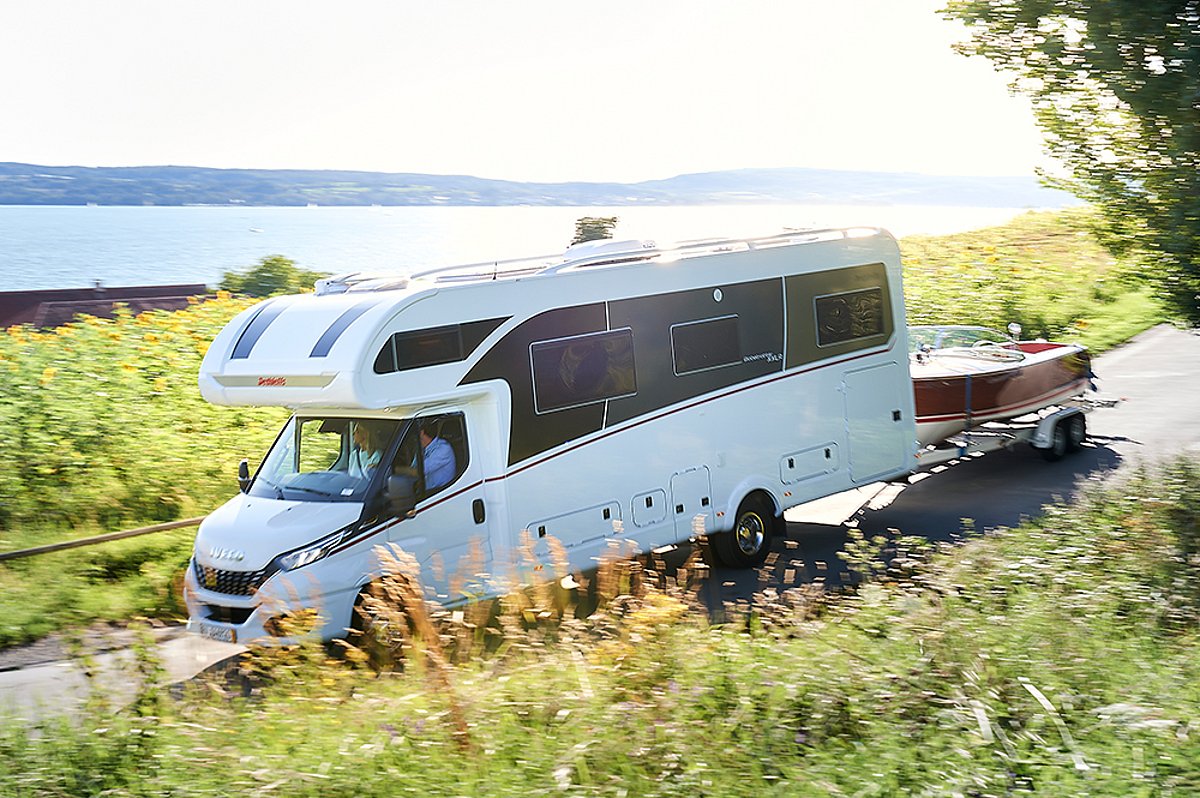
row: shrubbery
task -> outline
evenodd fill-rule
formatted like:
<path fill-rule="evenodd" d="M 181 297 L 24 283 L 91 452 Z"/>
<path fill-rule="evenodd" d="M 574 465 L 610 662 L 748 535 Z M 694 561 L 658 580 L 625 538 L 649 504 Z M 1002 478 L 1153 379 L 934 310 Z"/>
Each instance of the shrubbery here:
<path fill-rule="evenodd" d="M 260 458 L 287 414 L 278 408 L 217 408 L 202 400 L 197 389 L 198 364 L 214 336 L 235 314 L 252 303 L 221 292 L 216 300 L 200 301 L 179 312 L 118 313 L 113 320 L 90 317 L 46 332 L 17 326 L 0 332 L 0 497 L 0 530 L 19 525 L 104 526 L 128 522 L 171 520 L 207 512 L 236 491 L 236 463 L 241 457 Z"/>
<path fill-rule="evenodd" d="M 295 262 L 281 255 L 272 255 L 260 259 L 259 263 L 244 272 L 226 271 L 218 288 L 222 290 L 254 297 L 266 297 L 278 294 L 294 294 L 312 290 L 317 279 L 328 276 L 326 273 L 306 270 L 296 266 Z"/>
<path fill-rule="evenodd" d="M 876 575 L 850 594 L 832 595 L 811 587 L 760 596 L 720 625 L 694 607 L 685 577 L 661 578 L 618 565 L 599 579 L 600 611 L 577 619 L 562 584 L 550 583 L 456 613 L 376 608 L 405 665 L 385 678 L 335 658 L 318 646 L 270 647 L 242 661 L 244 697 L 231 697 L 228 681 L 209 677 L 168 694 L 145 678 L 156 666 L 145 650 L 127 683 L 140 688 L 127 711 L 96 704 L 71 721 L 0 725 L 0 782 L 16 795 L 166 795 L 251 794 L 388 796 L 621 795 L 629 796 L 1030 795 L 1076 796 L 1195 795 L 1200 788 L 1200 677 L 1195 651 L 1200 613 L 1195 531 L 1200 520 L 1200 472 L 1183 462 L 1086 494 L 1076 507 L 1054 506 L 1041 520 L 936 552 L 914 552 Z"/>

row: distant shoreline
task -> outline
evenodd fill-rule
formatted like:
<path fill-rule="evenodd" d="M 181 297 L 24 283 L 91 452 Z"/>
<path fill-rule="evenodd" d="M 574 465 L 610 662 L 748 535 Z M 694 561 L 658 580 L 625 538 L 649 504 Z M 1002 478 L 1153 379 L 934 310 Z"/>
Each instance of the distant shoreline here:
<path fill-rule="evenodd" d="M 860 205 L 892 204 L 991 207 L 1061 207 L 1075 203 L 1072 195 L 1042 186 L 1035 176 L 945 176 L 902 173 L 791 168 L 743 169 L 682 175 L 665 179 L 627 183 L 572 182 L 550 183 L 507 181 L 469 176 L 348 171 L 215 169 L 183 166 L 99 167 L 53 166 L 0 162 L 0 206 L 205 207 L 498 207 L 521 206 L 544 207 L 815 204 Z"/>

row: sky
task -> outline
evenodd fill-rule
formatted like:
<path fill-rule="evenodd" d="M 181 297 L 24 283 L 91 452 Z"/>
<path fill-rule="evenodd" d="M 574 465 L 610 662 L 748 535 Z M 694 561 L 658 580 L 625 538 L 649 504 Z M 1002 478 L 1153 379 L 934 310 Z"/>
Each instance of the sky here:
<path fill-rule="evenodd" d="M 36 0 L 0 1 L 0 161 L 82 166 L 185 165 L 230 168 L 340 169 L 453 174 L 526 181 L 637 181 L 705 171 L 754 167 L 802 167 L 970 175 L 1028 175 L 1045 162 L 1029 104 L 1008 94 L 1004 80 L 983 59 L 968 59 L 950 50 L 963 31 L 935 14 L 945 0 L 506 0 Z"/>

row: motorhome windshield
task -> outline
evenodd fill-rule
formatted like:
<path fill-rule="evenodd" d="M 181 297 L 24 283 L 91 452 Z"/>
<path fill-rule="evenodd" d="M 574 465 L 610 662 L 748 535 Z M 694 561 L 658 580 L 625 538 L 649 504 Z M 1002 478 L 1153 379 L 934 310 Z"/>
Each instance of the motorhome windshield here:
<path fill-rule="evenodd" d="M 290 420 L 267 455 L 249 491 L 250 496 L 316 502 L 355 502 L 362 501 L 377 472 L 381 460 L 401 424 L 401 420 L 311 417 L 296 416 Z"/>

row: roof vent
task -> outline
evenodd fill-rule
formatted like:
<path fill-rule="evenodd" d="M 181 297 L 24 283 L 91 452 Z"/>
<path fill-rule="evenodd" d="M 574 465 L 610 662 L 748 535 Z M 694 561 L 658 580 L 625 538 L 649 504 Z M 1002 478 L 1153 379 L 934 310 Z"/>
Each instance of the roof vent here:
<path fill-rule="evenodd" d="M 567 260 L 571 260 L 628 254 L 638 254 L 647 250 L 653 250 L 657 248 L 655 241 L 643 240 L 617 240 L 601 239 L 574 244 L 567 248 L 564 256 Z"/>

